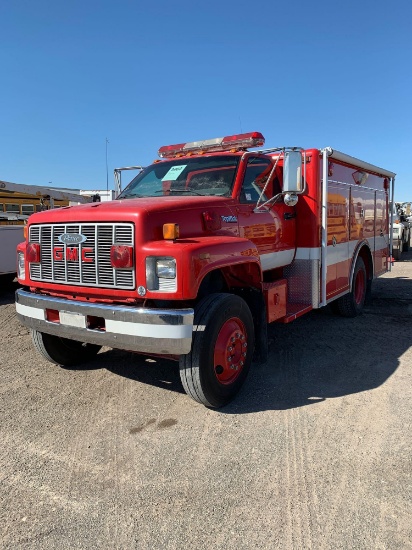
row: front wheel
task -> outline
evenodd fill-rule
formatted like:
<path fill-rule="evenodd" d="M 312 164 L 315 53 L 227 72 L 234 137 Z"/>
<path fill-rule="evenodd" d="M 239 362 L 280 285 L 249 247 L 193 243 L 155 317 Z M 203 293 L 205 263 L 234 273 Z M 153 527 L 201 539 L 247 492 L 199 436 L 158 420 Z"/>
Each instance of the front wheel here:
<path fill-rule="evenodd" d="M 334 310 L 344 317 L 354 317 L 361 314 L 363 311 L 368 285 L 366 270 L 364 262 L 362 258 L 358 257 L 356 261 L 352 282 L 352 287 L 351 291 L 334 302 Z"/>
<path fill-rule="evenodd" d="M 6 288 L 10 288 L 16 276 L 16 274 L 12 273 L 14 274 L 4 274 L 0 276 L 0 287 L 1 289 Z"/>
<path fill-rule="evenodd" d="M 32 330 L 32 341 L 37 351 L 47 360 L 55 364 L 65 366 L 73 366 L 88 362 L 95 357 L 102 346 L 84 343 Z"/>
<path fill-rule="evenodd" d="M 200 301 L 195 310 L 192 348 L 189 354 L 180 357 L 180 377 L 186 393 L 199 403 L 211 408 L 219 408 L 231 401 L 240 389 L 246 378 L 251 364 L 254 348 L 254 329 L 252 315 L 248 306 L 244 300 L 236 295 L 226 294 L 213 294 Z"/>

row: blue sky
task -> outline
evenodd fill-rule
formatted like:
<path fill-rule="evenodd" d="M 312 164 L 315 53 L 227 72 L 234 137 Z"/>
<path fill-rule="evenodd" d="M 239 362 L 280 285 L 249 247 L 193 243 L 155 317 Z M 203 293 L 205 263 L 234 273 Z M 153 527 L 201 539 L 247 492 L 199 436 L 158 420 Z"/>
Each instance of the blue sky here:
<path fill-rule="evenodd" d="M 412 200 L 411 136 L 412 108 L 412 2 L 404 0 L 390 3 L 379 0 L 332 2 L 247 2 L 243 0 L 157 2 L 90 0 L 2 0 L 0 7 L 0 83 L 0 179 L 21 183 L 95 189 L 106 189 L 105 141 L 108 137 L 109 186 L 113 188 L 113 168 L 148 163 L 156 158 L 159 146 L 255 130 L 264 133 L 267 147 L 287 145 L 322 148 L 329 146 L 397 173 L 395 200 Z"/>

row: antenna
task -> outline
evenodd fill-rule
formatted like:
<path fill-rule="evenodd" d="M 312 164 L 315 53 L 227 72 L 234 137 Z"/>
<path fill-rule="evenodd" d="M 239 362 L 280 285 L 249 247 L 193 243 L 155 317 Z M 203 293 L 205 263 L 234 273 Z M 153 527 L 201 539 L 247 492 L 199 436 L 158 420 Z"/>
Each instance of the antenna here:
<path fill-rule="evenodd" d="M 109 189 L 108 178 L 108 145 L 109 141 L 106 136 L 106 186 L 107 196 L 108 194 Z"/>

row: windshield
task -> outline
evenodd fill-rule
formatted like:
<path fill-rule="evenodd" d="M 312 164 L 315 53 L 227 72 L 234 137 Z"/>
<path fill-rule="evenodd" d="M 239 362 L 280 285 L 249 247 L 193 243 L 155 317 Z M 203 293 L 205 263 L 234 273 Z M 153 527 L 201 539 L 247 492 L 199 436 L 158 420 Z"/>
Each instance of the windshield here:
<path fill-rule="evenodd" d="M 146 168 L 136 176 L 119 196 L 118 199 L 137 197 L 151 197 L 171 195 L 176 196 L 195 196 L 199 195 L 210 196 L 230 196 L 232 189 L 240 156 L 218 156 L 214 157 L 185 158 L 153 164 Z"/>

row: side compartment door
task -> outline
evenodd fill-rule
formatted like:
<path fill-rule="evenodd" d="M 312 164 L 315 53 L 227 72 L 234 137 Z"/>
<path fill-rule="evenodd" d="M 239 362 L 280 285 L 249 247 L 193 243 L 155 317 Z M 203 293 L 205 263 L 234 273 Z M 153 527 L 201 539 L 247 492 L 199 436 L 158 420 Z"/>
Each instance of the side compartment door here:
<path fill-rule="evenodd" d="M 350 186 L 333 182 L 329 182 L 328 191 L 327 222 L 327 293 L 328 297 L 347 291 L 349 284 L 350 249 L 349 238 L 349 214 Z"/>

